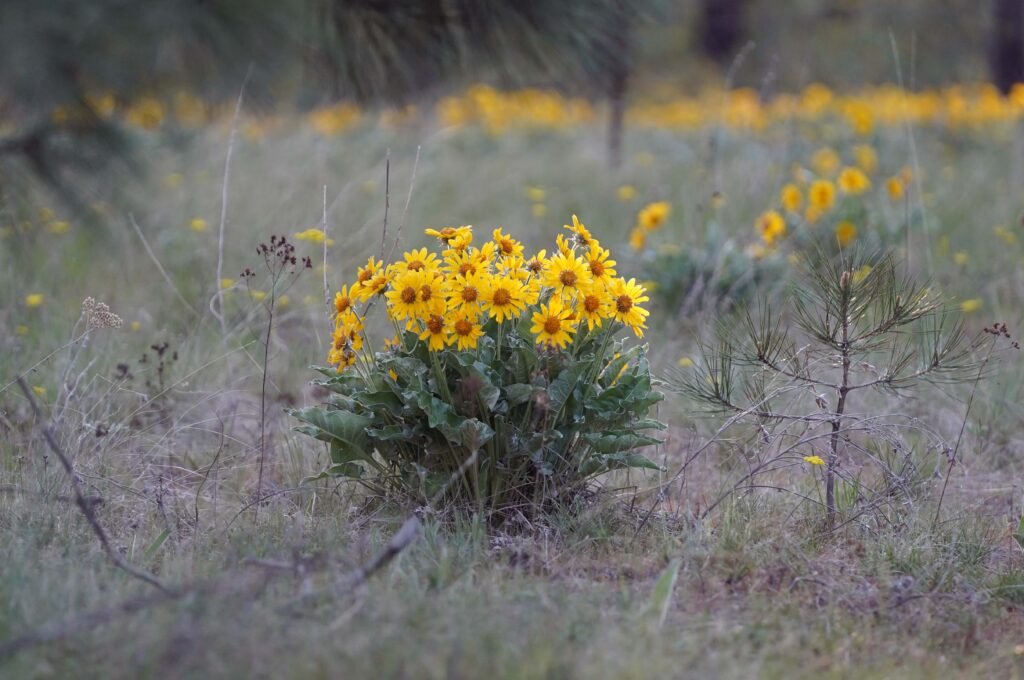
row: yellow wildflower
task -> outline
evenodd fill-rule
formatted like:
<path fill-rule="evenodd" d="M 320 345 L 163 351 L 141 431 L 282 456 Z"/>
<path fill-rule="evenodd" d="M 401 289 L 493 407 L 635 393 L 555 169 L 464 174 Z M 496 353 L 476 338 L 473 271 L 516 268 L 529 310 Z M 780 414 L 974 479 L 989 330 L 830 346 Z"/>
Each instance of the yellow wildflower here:
<path fill-rule="evenodd" d="M 625 202 L 631 201 L 637 194 L 635 187 L 631 185 L 620 185 L 617 190 L 617 196 L 620 201 Z"/>
<path fill-rule="evenodd" d="M 962 301 L 960 308 L 963 313 L 971 313 L 980 309 L 983 305 L 983 301 L 979 298 L 974 298 Z"/>
<path fill-rule="evenodd" d="M 788 183 L 782 189 L 780 193 L 780 202 L 783 208 L 788 212 L 795 213 L 799 211 L 803 204 L 803 195 L 800 189 L 796 184 Z"/>
<path fill-rule="evenodd" d="M 546 344 L 563 349 L 577 329 L 571 320 L 572 310 L 563 307 L 561 300 L 558 296 L 553 296 L 549 303 L 540 305 L 538 311 L 533 314 L 531 332 L 535 335 L 538 344 Z"/>
<path fill-rule="evenodd" d="M 814 466 L 821 466 L 825 465 L 825 461 L 821 457 L 817 455 L 804 456 L 803 459 L 804 461 Z"/>
<path fill-rule="evenodd" d="M 857 228 L 851 221 L 842 221 L 835 227 L 835 235 L 840 247 L 847 247 L 857 236 Z"/>
<path fill-rule="evenodd" d="M 831 181 L 820 179 L 813 182 L 809 188 L 808 197 L 809 205 L 821 213 L 825 212 L 831 208 L 835 199 L 835 186 Z"/>
<path fill-rule="evenodd" d="M 328 247 L 334 244 L 333 239 L 327 238 L 324 231 L 316 228 L 308 228 L 310 229 L 295 233 L 294 236 L 295 240 L 306 241 L 316 243 L 322 243 L 326 240 Z"/>
<path fill-rule="evenodd" d="M 613 315 L 615 319 L 630 328 L 638 337 L 642 337 L 648 311 L 638 305 L 649 300 L 645 289 L 632 278 L 628 282 L 623 278 L 616 278 L 609 288 L 609 293 L 612 299 Z"/>
<path fill-rule="evenodd" d="M 196 217 L 189 221 L 189 227 L 190 229 L 196 232 L 202 232 L 206 230 L 208 226 L 206 219 Z"/>
<path fill-rule="evenodd" d="M 771 245 L 786 235 L 787 230 L 785 221 L 781 214 L 774 210 L 770 210 L 763 213 L 757 220 L 756 225 L 759 233 L 762 239 L 767 245 Z"/>
<path fill-rule="evenodd" d="M 25 297 L 25 305 L 30 308 L 34 308 L 38 307 L 43 304 L 45 298 L 43 294 L 39 293 L 33 293 L 35 294 L 30 294 Z"/>
<path fill-rule="evenodd" d="M 650 203 L 638 212 L 637 225 L 649 231 L 655 230 L 661 227 L 666 219 L 670 216 L 672 208 L 670 203 L 665 201 Z"/>
<path fill-rule="evenodd" d="M 841 172 L 838 179 L 838 185 L 841 191 L 848 194 L 857 195 L 862 193 L 871 187 L 870 179 L 859 168 L 851 167 L 846 167 Z"/>
<path fill-rule="evenodd" d="M 452 334 L 452 339 L 459 350 L 466 350 L 476 348 L 479 338 L 483 336 L 482 328 L 479 322 L 479 317 L 474 315 L 457 316 L 451 324 Z"/>

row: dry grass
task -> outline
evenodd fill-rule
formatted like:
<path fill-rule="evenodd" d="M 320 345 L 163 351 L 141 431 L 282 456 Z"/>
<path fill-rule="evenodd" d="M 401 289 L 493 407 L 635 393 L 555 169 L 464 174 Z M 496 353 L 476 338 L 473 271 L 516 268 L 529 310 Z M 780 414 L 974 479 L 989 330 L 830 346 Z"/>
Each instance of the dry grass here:
<path fill-rule="evenodd" d="M 377 577 L 354 589 L 345 577 L 374 556 L 398 527 L 407 508 L 363 495 L 349 484 L 298 484 L 323 466 L 324 451 L 291 433 L 281 407 L 315 403 L 307 365 L 322 361 L 328 339 L 321 271 L 302 278 L 276 321 L 269 354 L 265 498 L 257 521 L 252 510 L 259 472 L 263 312 L 242 287 L 225 296 L 225 333 L 208 310 L 217 266 L 217 230 L 227 130 L 211 130 L 181 149 L 147 138 L 150 175 L 131 182 L 116 205 L 106 196 L 99 227 L 77 219 L 69 235 L 51 236 L 40 227 L 0 242 L 0 384 L 68 341 L 86 294 L 102 299 L 126 321 L 124 329 L 99 329 L 28 374 L 87 495 L 101 500 L 97 514 L 123 560 L 157 575 L 172 588 L 201 583 L 199 592 L 71 626 L 59 640 L 0 660 L 1 673 L 15 677 L 373 676 L 520 677 L 783 676 L 971 677 L 1020 673 L 1024 564 L 1011 531 L 1021 514 L 1017 476 L 1023 416 L 1019 362 L 1011 358 L 978 392 L 936 531 L 931 528 L 939 477 L 886 523 L 868 517 L 826 537 L 815 509 L 789 494 L 762 489 L 731 496 L 703 521 L 694 518 L 731 483 L 752 439 L 739 432 L 709 449 L 664 497 L 650 492 L 660 479 L 614 477 L 586 508 L 498 535 L 439 513 L 423 516 L 424 534 Z M 613 177 L 604 168 L 601 129 L 492 138 L 473 131 L 365 130 L 330 141 L 288 124 L 268 139 L 236 142 L 226 214 L 224 276 L 233 278 L 256 262 L 254 247 L 273 233 L 294 233 L 323 222 L 323 187 L 327 185 L 328 279 L 335 287 L 379 247 L 386 149 L 391 148 L 392 208 L 403 204 L 418 144 L 423 146 L 405 229 L 407 244 L 419 244 L 421 228 L 448 224 L 515 225 L 534 247 L 547 247 L 555 227 L 576 211 L 619 256 L 620 270 L 634 276 L 646 266 L 622 245 L 638 204 L 617 201 L 614 186 L 633 183 L 645 200 L 671 200 L 676 208 L 664 239 L 695 249 L 705 242 L 707 139 L 646 132 L 629 137 L 631 152 L 646 152 Z M 42 440 L 26 400 L 11 387 L 0 393 L 0 640 L 57 620 L 151 595 L 151 587 L 112 567 L 69 496 L 68 478 Z M 983 298 L 984 308 L 967 320 L 979 328 L 997 318 L 1020 327 L 1022 246 L 993 236 L 996 224 L 1020 232 L 1017 196 L 1008 189 L 1016 156 L 996 139 L 919 136 L 918 147 L 933 238 L 935 284 L 959 298 Z M 715 220 L 732 248 L 753 240 L 751 221 L 772 198 L 790 162 L 815 145 L 785 135 L 720 139 L 719 169 L 728 199 Z M 649 339 L 658 372 L 695 353 L 696 334 L 711 323 L 714 313 L 656 309 Z M 953 440 L 962 419 L 966 391 L 956 389 L 870 403 L 871 408 L 919 417 Z M 657 455 L 671 471 L 717 427 L 681 399 L 669 399 L 658 416 L 674 426 Z M 4 197 L 4 220 L 32 222 L 41 206 L 58 207 L 41 193 Z M 652 612 L 654 584 L 675 556 L 682 562 L 663 625 Z M 907 141 L 895 130 L 878 140 L 884 167 L 907 163 Z M 768 481 L 813 495 L 811 477 L 791 470 Z M 525 186 L 544 186 L 549 217 L 533 218 Z M 131 212 L 173 287 L 154 265 L 126 216 Z M 45 304 L 28 310 L 22 298 L 44 292 Z M 202 233 L 188 228 L 195 216 L 212 225 Z M 183 185 L 168 187 L 168 174 L 181 173 Z M 316 264 L 321 246 L 304 244 Z"/>

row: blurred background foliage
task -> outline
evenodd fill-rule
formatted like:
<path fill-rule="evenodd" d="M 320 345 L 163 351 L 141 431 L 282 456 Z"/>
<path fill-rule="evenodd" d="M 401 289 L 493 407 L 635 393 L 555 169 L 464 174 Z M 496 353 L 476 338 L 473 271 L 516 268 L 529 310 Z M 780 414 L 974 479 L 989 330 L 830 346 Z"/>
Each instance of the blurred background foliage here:
<path fill-rule="evenodd" d="M 247 106 L 269 110 L 285 106 L 303 109 L 335 101 L 394 105 L 435 98 L 473 81 L 503 87 L 541 86 L 609 103 L 611 163 L 617 163 L 626 98 L 728 85 L 753 87 L 765 98 L 819 81 L 838 89 L 901 79 L 910 89 L 967 81 L 994 81 L 1003 91 L 1024 78 L 1024 12 L 1021 0 L 795 0 L 783 3 L 766 0 L 421 0 L 148 0 L 6 0 L 0 4 L 0 180 L 25 169 L 60 188 L 67 169 L 132 168 L 131 144 L 103 113 L 116 102 L 143 100 L 137 116 L 146 118 L 145 97 L 178 95 L 178 108 L 233 101 L 245 80 Z"/>

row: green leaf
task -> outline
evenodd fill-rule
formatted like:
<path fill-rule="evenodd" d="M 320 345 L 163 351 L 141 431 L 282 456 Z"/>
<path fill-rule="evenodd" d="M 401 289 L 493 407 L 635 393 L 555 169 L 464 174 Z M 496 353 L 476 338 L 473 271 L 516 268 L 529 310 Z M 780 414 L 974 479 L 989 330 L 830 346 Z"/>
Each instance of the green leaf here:
<path fill-rule="evenodd" d="M 504 387 L 505 398 L 509 406 L 515 406 L 526 402 L 533 396 L 533 386 L 528 384 L 521 383 L 517 383 Z"/>
<path fill-rule="evenodd" d="M 674 558 L 662 572 L 657 579 L 648 604 L 649 610 L 655 618 L 658 628 L 663 627 L 668 612 L 681 563 L 680 558 Z"/>
<path fill-rule="evenodd" d="M 575 361 L 565 367 L 551 384 L 548 390 L 548 394 L 550 399 L 549 406 L 550 411 L 557 413 L 561 411 L 579 385 L 581 377 L 591 365 L 589 362 Z"/>
<path fill-rule="evenodd" d="M 369 459 L 369 437 L 365 429 L 375 422 L 374 418 L 340 410 L 329 410 L 313 407 L 288 411 L 291 415 L 307 423 L 317 430 L 315 437 L 332 443 L 332 454 L 333 456 L 333 443 L 363 459 Z M 300 427 L 295 430 L 310 434 L 310 428 Z"/>
<path fill-rule="evenodd" d="M 600 454 L 610 454 L 633 450 L 642 447 L 662 443 L 659 439 L 627 430 L 619 431 L 583 434 L 583 439 L 594 452 Z"/>
<path fill-rule="evenodd" d="M 170 535 L 170 528 L 165 528 L 156 538 L 145 551 L 144 556 L 144 561 L 147 561 L 151 559 L 166 541 Z"/>

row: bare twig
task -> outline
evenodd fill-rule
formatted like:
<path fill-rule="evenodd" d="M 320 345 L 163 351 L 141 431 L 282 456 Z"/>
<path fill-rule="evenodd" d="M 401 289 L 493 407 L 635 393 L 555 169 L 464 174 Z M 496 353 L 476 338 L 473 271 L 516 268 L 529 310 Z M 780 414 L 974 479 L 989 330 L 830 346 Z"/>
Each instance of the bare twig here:
<path fill-rule="evenodd" d="M 161 592 L 129 599 L 117 604 L 103 607 L 81 614 L 50 622 L 38 628 L 0 643 L 0 659 L 8 658 L 27 649 L 63 639 L 81 630 L 94 628 L 124 616 L 133 614 L 157 605 L 177 601 L 193 595 L 218 593 L 226 587 L 241 591 L 246 582 L 244 571 L 240 568 L 225 572 L 215 579 L 175 589 L 161 588 Z M 347 578 L 349 588 L 353 589 L 363 584 L 382 569 L 415 540 L 419 533 L 420 523 L 416 515 L 412 513 L 378 555 L 369 562 L 355 569 Z M 332 561 L 322 554 L 286 562 L 266 559 L 243 559 L 242 566 L 259 567 L 262 578 L 257 581 L 257 585 L 266 585 L 272 579 L 283 575 L 300 574 L 304 576 L 328 569 Z M 450 477 L 442 487 L 431 499 L 428 505 L 432 506 L 443 497 L 452 484 L 459 480 L 476 461 L 478 453 L 474 451 Z"/>
<path fill-rule="evenodd" d="M 84 495 L 70 459 L 59 446 L 48 424 L 42 424 L 41 431 L 48 446 L 61 462 L 69 478 L 76 504 L 94 532 L 107 555 L 114 565 L 129 574 L 152 585 L 165 593 L 169 593 L 168 588 L 156 577 L 127 563 L 112 546 L 107 535 L 94 510 L 95 502 Z M 42 423 L 43 415 L 26 382 L 20 376 L 15 380 L 27 399 L 37 419 Z"/>

